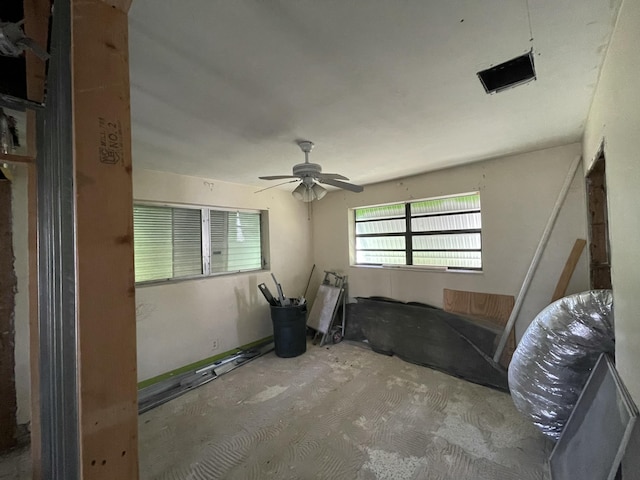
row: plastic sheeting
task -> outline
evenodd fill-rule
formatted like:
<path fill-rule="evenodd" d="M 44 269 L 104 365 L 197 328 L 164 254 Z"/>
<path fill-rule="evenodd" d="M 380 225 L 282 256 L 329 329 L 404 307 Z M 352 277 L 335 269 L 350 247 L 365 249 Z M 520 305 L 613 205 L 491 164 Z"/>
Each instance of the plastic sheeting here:
<path fill-rule="evenodd" d="M 559 437 L 575 405 L 585 384 L 601 353 L 614 353 L 613 299 L 611 290 L 594 290 L 568 296 L 553 303 L 546 308 L 535 318 L 526 331 L 514 353 L 508 372 L 509 387 L 516 407 L 523 414 L 530 417 L 535 425 L 547 436 L 555 440 Z"/>
<path fill-rule="evenodd" d="M 414 303 L 408 304 L 395 300 L 378 297 L 366 298 L 357 297 L 357 304 L 347 304 L 345 339 L 366 342 L 376 352 L 389 355 L 395 355 L 406 361 L 436 369 L 475 383 L 506 391 L 508 387 L 506 371 L 491 359 L 496 333 L 490 329 L 459 316 L 427 305 Z"/>

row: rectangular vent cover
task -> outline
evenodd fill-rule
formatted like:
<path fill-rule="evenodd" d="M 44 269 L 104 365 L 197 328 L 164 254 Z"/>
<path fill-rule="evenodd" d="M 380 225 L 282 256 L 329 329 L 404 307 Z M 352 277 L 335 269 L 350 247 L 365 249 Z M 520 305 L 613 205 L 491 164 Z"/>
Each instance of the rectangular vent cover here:
<path fill-rule="evenodd" d="M 531 51 L 524 55 L 514 58 L 503 63 L 482 71 L 477 74 L 484 88 L 487 93 L 496 93 L 515 86 L 523 84 L 536 79 L 536 75 L 533 58 L 533 52 Z"/>

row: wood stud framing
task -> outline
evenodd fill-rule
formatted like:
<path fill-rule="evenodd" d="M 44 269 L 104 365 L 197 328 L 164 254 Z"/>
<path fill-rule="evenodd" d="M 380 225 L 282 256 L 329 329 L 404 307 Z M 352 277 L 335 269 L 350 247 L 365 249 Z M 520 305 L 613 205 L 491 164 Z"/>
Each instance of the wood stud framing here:
<path fill-rule="evenodd" d="M 612 288 L 608 230 L 608 218 L 605 164 L 605 156 L 601 153 L 587 176 L 588 213 L 590 240 L 589 238 L 590 270 L 591 288 L 596 289 L 604 288 L 608 289 Z"/>
<path fill-rule="evenodd" d="M 78 345 L 78 388 L 79 420 L 78 425 L 79 479 L 137 479 L 137 388 L 135 310 L 133 263 L 132 206 L 127 13 L 131 0 L 59 0 L 70 2 L 72 27 L 71 72 L 73 80 L 73 127 L 77 284 L 76 318 Z M 42 479 L 40 440 L 40 400 L 38 296 L 37 283 L 37 181 L 35 137 L 36 125 L 35 112 L 27 112 L 28 156 L 4 156 L 5 161 L 27 164 L 29 169 L 29 238 L 31 287 L 30 291 L 32 372 L 32 441 L 33 479 Z M 26 33 L 47 48 L 51 8 L 51 0 L 24 0 Z M 29 52 L 27 58 L 27 87 L 29 100 L 39 103 L 45 101 L 46 64 Z"/>
<path fill-rule="evenodd" d="M 133 217 L 129 85 L 127 1 L 72 0 L 72 56 L 75 184 L 76 188 L 76 236 L 79 366 L 81 475 L 83 479 L 138 479 L 136 327 L 133 240 Z"/>

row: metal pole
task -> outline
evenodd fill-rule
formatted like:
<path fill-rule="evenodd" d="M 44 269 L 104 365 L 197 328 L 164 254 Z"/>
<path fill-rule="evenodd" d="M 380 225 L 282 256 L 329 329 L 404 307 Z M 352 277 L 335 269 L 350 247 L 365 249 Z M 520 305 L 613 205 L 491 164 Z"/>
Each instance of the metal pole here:
<path fill-rule="evenodd" d="M 77 322 L 75 248 L 75 191 L 74 187 L 71 54 L 71 0 L 56 0 L 51 33 L 51 58 L 49 62 L 46 110 L 37 112 L 38 130 L 37 178 L 38 198 L 38 278 L 39 292 L 41 444 L 42 448 L 42 478 L 54 480 L 76 480 L 80 478 L 79 455 Z"/>
<path fill-rule="evenodd" d="M 577 156 L 573 161 L 570 166 L 563 184 L 545 228 L 525 277 L 523 284 L 517 297 L 512 311 L 501 337 L 493 358 L 498 363 L 505 347 L 510 333 L 513 328 L 527 292 L 549 238 L 562 206 L 564 202 L 576 171 L 580 163 L 581 157 Z"/>

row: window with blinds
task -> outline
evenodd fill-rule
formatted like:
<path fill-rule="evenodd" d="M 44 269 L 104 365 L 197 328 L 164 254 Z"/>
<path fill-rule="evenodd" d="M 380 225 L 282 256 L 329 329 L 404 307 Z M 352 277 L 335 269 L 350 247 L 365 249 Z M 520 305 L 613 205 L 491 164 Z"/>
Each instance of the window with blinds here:
<path fill-rule="evenodd" d="M 481 212 L 479 192 L 404 203 L 355 209 L 355 252 L 356 264 L 369 265 L 410 265 L 465 270 L 482 270 Z"/>
<path fill-rule="evenodd" d="M 134 231 L 135 277 L 136 282 L 143 282 L 176 279 L 262 269 L 263 262 L 261 221 L 261 212 L 222 211 L 203 208 L 187 208 L 147 205 L 134 205 Z"/>
<path fill-rule="evenodd" d="M 211 241 L 210 256 L 211 273 L 218 273 L 236 271 L 244 271 L 261 269 L 262 260 L 261 247 L 261 223 L 260 214 L 253 213 L 220 211 L 210 210 L 210 237 Z"/>

